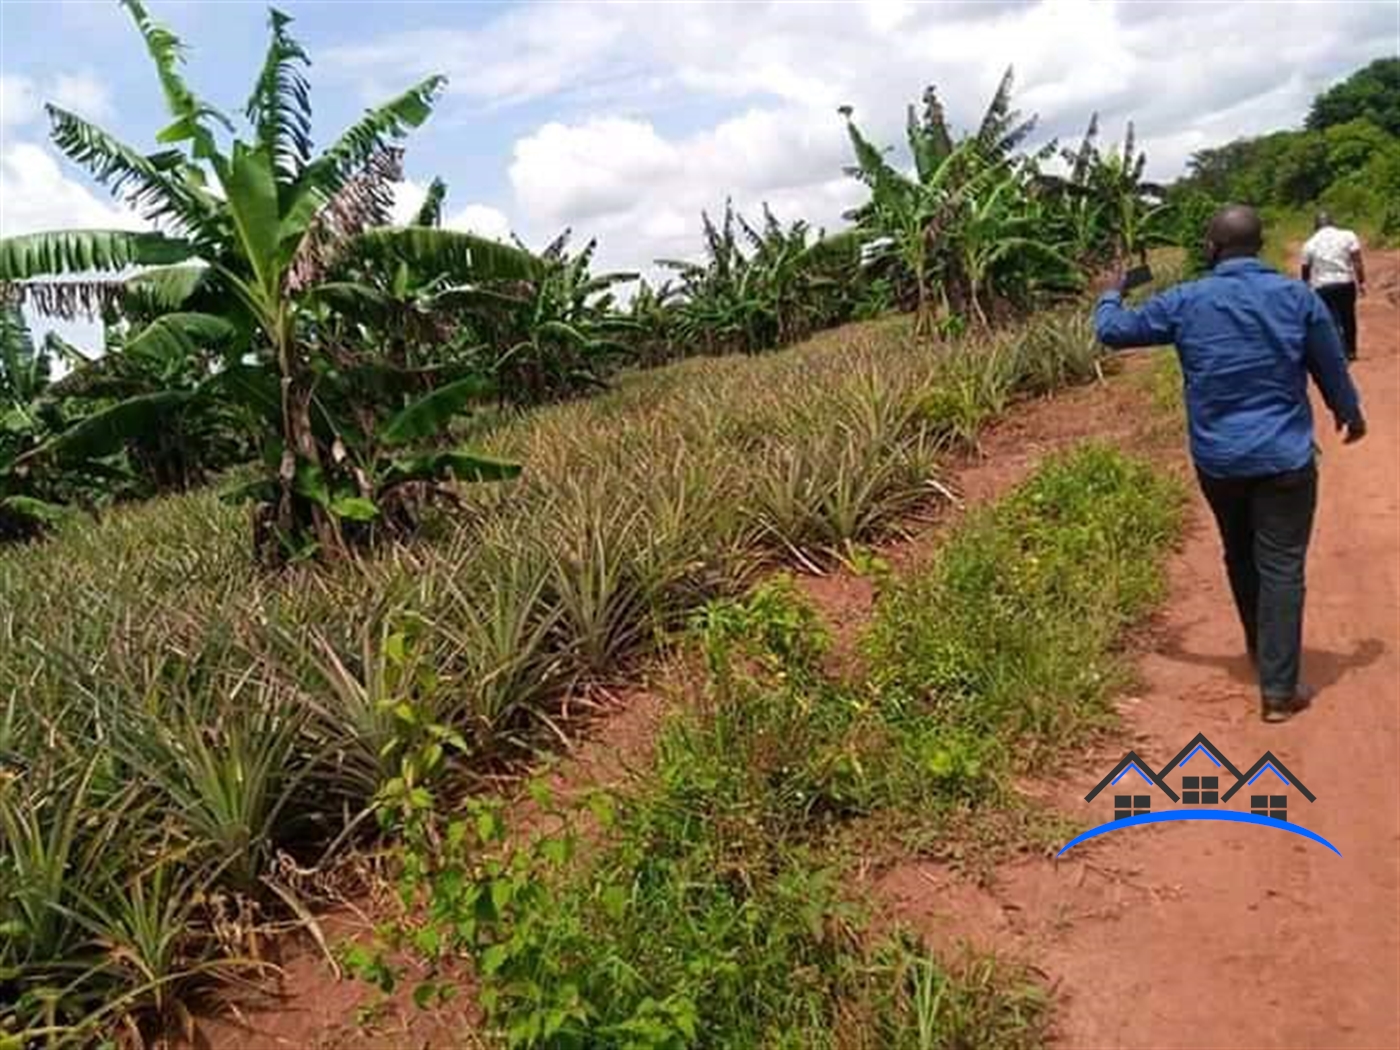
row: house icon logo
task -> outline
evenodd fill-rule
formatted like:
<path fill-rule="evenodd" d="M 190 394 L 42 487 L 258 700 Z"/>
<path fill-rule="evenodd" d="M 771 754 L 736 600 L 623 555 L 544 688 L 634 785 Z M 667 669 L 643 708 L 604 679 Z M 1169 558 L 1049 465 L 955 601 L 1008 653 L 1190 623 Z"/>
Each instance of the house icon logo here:
<path fill-rule="evenodd" d="M 1340 851 L 1323 837 L 1289 819 L 1290 798 L 1315 802 L 1316 796 L 1268 749 L 1243 773 L 1200 732 L 1171 761 L 1157 771 L 1131 749 L 1084 798 L 1091 803 L 1105 793 L 1112 801 L 1112 820 L 1081 833 L 1060 849 L 1060 856 L 1080 842 L 1124 827 L 1175 820 L 1214 820 L 1259 824 L 1284 830 L 1314 840 L 1340 856 Z"/>

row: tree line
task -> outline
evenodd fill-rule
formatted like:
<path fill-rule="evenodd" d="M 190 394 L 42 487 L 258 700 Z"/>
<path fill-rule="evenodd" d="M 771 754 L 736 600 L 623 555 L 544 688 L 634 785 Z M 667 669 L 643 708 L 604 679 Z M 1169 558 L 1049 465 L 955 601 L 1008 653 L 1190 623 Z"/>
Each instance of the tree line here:
<path fill-rule="evenodd" d="M 1315 97 L 1302 127 L 1234 141 L 1192 154 L 1186 176 L 1172 186 L 1172 200 L 1184 228 L 1221 201 L 1243 201 L 1259 207 L 1291 211 L 1317 205 L 1327 209 L 1348 225 L 1363 227 L 1387 240 L 1400 235 L 1400 59 L 1382 57 Z"/>

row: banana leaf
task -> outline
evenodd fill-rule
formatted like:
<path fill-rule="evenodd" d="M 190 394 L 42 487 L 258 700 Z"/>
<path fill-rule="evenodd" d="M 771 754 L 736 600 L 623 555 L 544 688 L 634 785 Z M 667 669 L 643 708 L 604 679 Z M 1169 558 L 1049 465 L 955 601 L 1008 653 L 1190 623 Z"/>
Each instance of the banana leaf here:
<path fill-rule="evenodd" d="M 166 425 L 168 417 L 186 407 L 196 396 L 193 391 L 164 391 L 130 398 L 91 415 L 22 456 L 16 462 L 50 457 L 61 462 L 79 462 L 101 458 L 121 450 L 127 442 L 157 431 Z"/>
<path fill-rule="evenodd" d="M 470 376 L 441 387 L 406 407 L 391 418 L 379 429 L 378 436 L 384 444 L 394 445 L 439 434 L 453 417 L 459 414 L 470 404 L 490 396 L 495 388 L 493 382 L 486 377 Z"/>
<path fill-rule="evenodd" d="M 220 490 L 217 495 L 221 503 L 234 504 L 250 501 L 269 503 L 277 498 L 278 488 L 274 481 L 266 477 L 259 477 L 251 480 L 240 482 Z"/>
<path fill-rule="evenodd" d="M 238 364 L 229 366 L 203 382 L 198 389 L 201 395 L 223 400 L 249 409 L 264 419 L 274 431 L 281 426 L 281 397 L 279 380 L 269 369 L 253 365 Z"/>
<path fill-rule="evenodd" d="M 9 515 L 45 527 L 56 525 L 72 513 L 71 508 L 32 497 L 20 495 L 0 497 L 0 515 Z"/>

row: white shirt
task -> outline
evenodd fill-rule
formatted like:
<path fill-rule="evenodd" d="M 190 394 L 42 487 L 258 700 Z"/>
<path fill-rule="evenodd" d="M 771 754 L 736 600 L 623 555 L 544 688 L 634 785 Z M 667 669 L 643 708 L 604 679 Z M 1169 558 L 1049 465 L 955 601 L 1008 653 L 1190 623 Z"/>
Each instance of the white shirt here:
<path fill-rule="evenodd" d="M 1361 251 L 1360 241 L 1353 231 L 1332 226 L 1327 226 L 1315 232 L 1304 245 L 1302 252 L 1303 262 L 1310 267 L 1310 284 L 1314 288 L 1337 284 L 1352 283 L 1356 280 L 1353 263 L 1353 254 Z"/>

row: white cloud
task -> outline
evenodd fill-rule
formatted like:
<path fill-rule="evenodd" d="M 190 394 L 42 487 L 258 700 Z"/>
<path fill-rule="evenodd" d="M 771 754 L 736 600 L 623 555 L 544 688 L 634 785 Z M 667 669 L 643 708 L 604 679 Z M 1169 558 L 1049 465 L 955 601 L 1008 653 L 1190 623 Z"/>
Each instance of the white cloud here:
<path fill-rule="evenodd" d="M 666 140 L 649 122 L 606 119 L 571 127 L 549 125 L 517 143 L 509 174 L 523 213 L 530 217 L 530 243 L 542 243 L 564 226 L 574 226 L 582 236 L 599 238 L 599 264 L 605 268 L 640 269 L 655 278 L 654 259 L 691 257 L 701 248 L 702 210 L 714 215 L 723 208 L 727 186 L 737 209 L 755 221 L 766 202 L 784 222 L 803 217 L 817 227 L 838 228 L 842 212 L 857 204 L 864 194 L 858 183 L 840 175 L 839 140 L 826 142 L 807 115 L 755 109 L 706 131 Z M 834 176 L 807 177 L 805 164 L 790 170 L 788 161 L 823 156 Z"/>
<path fill-rule="evenodd" d="M 500 241 L 508 240 L 511 233 L 511 225 L 506 215 L 496 208 L 481 204 L 471 204 L 444 217 L 444 228 L 469 232 Z"/>
<path fill-rule="evenodd" d="M 113 110 L 108 87 L 89 72 L 81 72 L 74 74 L 60 73 L 55 76 L 49 91 L 50 99 L 57 105 L 92 120 L 99 120 L 111 117 Z"/>
<path fill-rule="evenodd" d="M 34 119 L 40 111 L 39 103 L 32 80 L 26 77 L 8 74 L 0 74 L 0 129 L 24 125 Z"/>
<path fill-rule="evenodd" d="M 498 209 L 484 204 L 474 203 L 443 215 L 443 228 L 470 232 L 501 241 L 509 239 L 512 227 L 506 215 Z M 390 218 L 394 225 L 406 225 L 414 219 L 426 196 L 427 188 L 413 180 L 405 180 L 395 185 L 395 198 Z"/>
<path fill-rule="evenodd" d="M 1394 5 L 1362 2 L 1241 4 L 1072 0 L 949 0 L 937 4 L 871 0 L 864 4 L 746 3 L 739 21 L 732 6 L 699 3 L 526 5 L 508 10 L 476 30 L 425 27 L 322 54 L 319 69 L 370 90 L 438 69 L 452 77 L 451 92 L 489 107 L 524 102 L 549 105 L 555 117 L 516 140 L 509 174 L 519 226 L 529 243 L 542 243 L 567 224 L 600 240 L 600 264 L 635 269 L 660 256 L 691 255 L 699 249 L 699 211 L 721 209 L 727 195 L 750 214 L 766 199 L 784 220 L 799 217 L 831 227 L 863 192 L 840 174 L 850 152 L 836 106 L 850 103 L 863 130 L 878 144 L 902 144 L 905 105 L 934 82 L 955 126 L 974 124 L 1007 64 L 1017 69 L 1016 106 L 1039 115 L 1042 136 L 1076 140 L 1095 109 L 1111 142 L 1133 118 L 1154 179 L 1172 179 L 1195 149 L 1299 122 L 1311 96 L 1331 80 L 1397 45 Z"/>
<path fill-rule="evenodd" d="M 140 229 L 149 226 L 135 212 L 118 204 L 101 199 L 79 182 L 65 175 L 56 158 L 45 148 L 32 143 L 16 142 L 0 146 L 0 236 L 67 228 L 115 228 Z"/>
<path fill-rule="evenodd" d="M 629 14 L 640 13 L 641 8 L 611 10 L 582 4 L 540 4 L 509 10 L 479 30 L 429 29 L 405 31 L 375 42 L 326 49 L 317 56 L 318 66 L 334 76 L 338 73 L 356 76 L 367 94 L 382 95 L 379 82 L 442 72 L 450 77 L 449 91 L 498 105 L 522 102 L 631 75 L 637 65 L 626 61 Z"/>
<path fill-rule="evenodd" d="M 683 160 L 676 147 L 664 141 L 648 122 L 606 117 L 571 127 L 551 122 L 517 143 L 509 175 L 518 200 L 528 212 L 543 222 L 556 223 L 566 218 L 584 219 L 620 209 L 637 196 L 640 184 L 673 177 Z"/>
<path fill-rule="evenodd" d="M 390 221 L 397 226 L 407 225 L 416 215 L 426 196 L 426 187 L 412 180 L 404 180 L 394 186 L 394 203 L 390 213 Z"/>
<path fill-rule="evenodd" d="M 92 73 L 81 71 L 74 73 L 56 73 L 41 83 L 24 75 L 0 74 L 0 128 L 11 128 L 27 125 L 42 115 L 42 105 L 48 101 L 91 120 L 101 120 L 113 115 L 109 88 Z"/>

